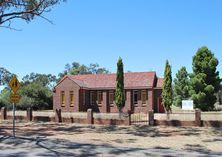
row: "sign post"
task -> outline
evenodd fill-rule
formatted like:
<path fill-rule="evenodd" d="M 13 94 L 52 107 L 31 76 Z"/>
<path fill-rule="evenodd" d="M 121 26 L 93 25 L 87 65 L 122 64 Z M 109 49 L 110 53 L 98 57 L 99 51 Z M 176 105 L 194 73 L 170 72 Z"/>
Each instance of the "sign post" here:
<path fill-rule="evenodd" d="M 9 83 L 9 85 L 13 92 L 10 96 L 10 100 L 13 104 L 13 136 L 15 139 L 15 103 L 18 103 L 21 97 L 20 95 L 16 93 L 17 91 L 21 86 L 21 85 L 16 76 L 13 76 L 13 77 Z"/>
<path fill-rule="evenodd" d="M 13 103 L 13 136 L 15 139 L 15 103 Z"/>

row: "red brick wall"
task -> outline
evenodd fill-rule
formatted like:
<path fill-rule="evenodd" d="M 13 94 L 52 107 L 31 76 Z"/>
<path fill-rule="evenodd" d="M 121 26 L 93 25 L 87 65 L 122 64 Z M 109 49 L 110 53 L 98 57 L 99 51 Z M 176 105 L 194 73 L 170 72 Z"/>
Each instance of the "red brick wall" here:
<path fill-rule="evenodd" d="M 96 104 L 93 106 L 91 106 L 90 101 L 90 91 L 80 89 L 80 87 L 71 80 L 67 78 L 61 82 L 56 88 L 56 90 L 54 94 L 53 95 L 53 110 L 60 109 L 64 112 L 64 111 L 77 112 L 86 112 L 88 108 L 92 108 L 94 112 L 99 112 L 103 113 L 110 112 L 119 112 L 117 107 L 114 103 L 113 106 L 110 106 L 109 101 L 109 90 L 103 90 L 102 93 L 102 103 L 100 104 Z M 148 111 L 153 110 L 154 102 L 154 98 L 153 89 L 145 89 L 147 92 L 147 98 L 146 104 L 142 104 L 141 97 L 141 90 L 137 90 L 139 91 L 138 104 L 136 105 L 133 104 L 133 90 L 126 90 L 126 101 L 125 106 L 123 109 L 124 113 L 130 110 L 134 112 L 143 112 L 147 113 Z M 70 106 L 70 97 L 69 92 L 71 91 L 75 92 L 74 93 L 74 99 L 75 103 L 73 107 Z M 61 91 L 65 91 L 65 105 L 63 108 L 61 105 L 61 95 L 60 97 Z M 83 97 L 83 93 L 85 93 L 85 102 L 84 104 Z M 97 99 L 97 91 L 95 91 L 95 95 Z"/>
<path fill-rule="evenodd" d="M 147 103 L 148 107 L 147 111 L 149 111 L 153 110 L 154 105 L 153 101 L 154 103 L 153 98 L 154 100 L 154 90 L 152 89 L 148 89 L 148 105 Z"/>
<path fill-rule="evenodd" d="M 61 109 L 62 111 L 66 111 L 79 112 L 79 91 L 80 87 L 68 78 L 67 78 L 61 82 L 56 88 L 56 90 L 54 94 L 53 95 L 53 110 L 55 111 L 57 109 Z M 60 95 L 61 91 L 65 91 L 65 107 L 61 107 L 61 99 Z M 74 107 L 71 107 L 70 104 L 70 97 L 69 92 L 72 91 L 74 92 Z"/>
<path fill-rule="evenodd" d="M 103 91 L 102 93 L 103 97 L 102 106 L 103 106 L 101 112 L 106 113 L 107 113 L 108 109 L 108 91 Z"/>
<path fill-rule="evenodd" d="M 132 106 L 133 110 L 135 113 L 142 112 L 147 113 L 152 110 L 153 110 L 153 89 L 144 89 L 146 90 L 148 95 L 147 96 L 146 104 L 142 104 L 141 95 L 141 91 L 143 90 L 138 90 L 139 96 L 138 100 L 138 104 L 133 104 L 133 89 L 131 93 L 132 101 Z"/>
<path fill-rule="evenodd" d="M 86 112 L 88 108 L 88 102 L 87 95 L 88 97 L 87 93 L 88 95 L 87 90 L 81 89 L 79 91 L 79 111 L 82 112 Z M 85 95 L 85 101 L 84 98 L 84 93 Z"/>
<path fill-rule="evenodd" d="M 64 123 L 74 123 L 87 124 L 87 119 L 81 118 L 64 118 L 63 116 L 62 121 Z"/>
<path fill-rule="evenodd" d="M 90 109 L 90 92 L 87 90 L 85 90 L 85 105 L 87 109 L 86 108 L 86 112 L 89 107 Z"/>
<path fill-rule="evenodd" d="M 99 112 L 103 113 L 112 112 L 118 112 L 118 110 L 115 104 L 112 106 L 110 106 L 109 101 L 109 90 L 100 90 L 102 93 L 102 100 L 101 104 L 97 104 L 97 103 L 92 106 L 91 107 L 90 100 L 90 91 L 87 91 L 86 98 L 87 107 L 90 108 L 92 108 L 94 112 Z M 95 94 L 96 98 L 96 102 L 98 102 L 97 97 L 97 95 L 98 91 L 93 91 L 97 94 Z"/>
<path fill-rule="evenodd" d="M 129 109 L 131 112 L 132 108 L 131 106 L 132 104 L 131 97 L 132 99 L 131 94 L 131 90 L 126 90 L 126 97 L 125 106 L 123 110 L 125 112 L 127 112 Z"/>
<path fill-rule="evenodd" d="M 110 113 L 115 113 L 119 112 L 118 108 L 117 108 L 116 104 L 113 104 L 113 106 L 110 106 Z"/>
<path fill-rule="evenodd" d="M 148 98 L 146 102 L 146 104 L 142 104 L 141 95 L 141 90 L 137 90 L 139 91 L 139 95 L 138 104 L 136 105 L 133 104 L 133 90 L 126 90 L 126 98 L 125 107 L 123 109 L 124 112 L 128 112 L 126 111 L 130 110 L 134 112 L 142 112 L 149 113 L 147 112 L 153 110 L 153 105 L 154 107 L 153 102 L 154 102 L 153 100 L 154 98 L 153 89 L 146 89 L 147 91 L 147 95 L 148 93 L 147 98 Z M 112 106 L 111 107 L 108 103 L 108 112 L 118 112 L 118 109 L 115 104 Z"/>
<path fill-rule="evenodd" d="M 196 125 L 195 121 L 185 121 L 173 120 L 169 121 L 163 120 L 154 120 L 154 125 L 158 126 L 156 125 L 165 126 L 196 126 Z"/>
<path fill-rule="evenodd" d="M 128 119 L 124 120 L 110 119 L 96 119 L 94 118 L 93 122 L 94 120 L 94 124 L 103 125 L 129 125 L 129 120 Z"/>
<path fill-rule="evenodd" d="M 99 112 L 103 113 L 107 113 L 107 109 L 108 101 L 107 102 L 108 98 L 108 91 L 104 90 L 106 91 L 101 91 L 102 93 L 102 100 L 101 104 L 98 104 Z"/>
<path fill-rule="evenodd" d="M 156 113 L 159 113 L 159 110 L 158 101 L 159 103 L 158 99 L 162 97 L 162 89 L 154 89 L 154 94 L 155 92 L 154 96 L 154 100 L 153 104 L 154 104 L 153 108 Z"/>
<path fill-rule="evenodd" d="M 222 121 L 202 121 L 204 127 L 222 127 Z"/>
<path fill-rule="evenodd" d="M 131 90 L 127 90 L 125 91 L 126 95 L 125 106 L 123 109 L 123 112 L 127 112 L 128 110 L 132 110 L 131 105 L 132 104 L 131 97 Z M 108 112 L 115 113 L 119 112 L 119 111 L 114 101 L 114 104 L 110 106 L 109 101 L 108 102 Z"/>

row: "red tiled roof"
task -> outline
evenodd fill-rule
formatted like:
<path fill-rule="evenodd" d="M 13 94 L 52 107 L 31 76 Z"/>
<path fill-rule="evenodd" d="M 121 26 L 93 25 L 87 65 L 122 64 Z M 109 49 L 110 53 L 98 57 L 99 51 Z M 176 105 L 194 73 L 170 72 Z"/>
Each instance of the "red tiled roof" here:
<path fill-rule="evenodd" d="M 66 75 L 60 82 L 66 78 L 67 77 L 74 81 L 76 83 L 81 87 L 92 88 L 90 89 L 105 88 L 103 89 L 110 88 L 115 88 L 116 84 L 116 74 L 88 74 L 84 75 Z M 132 72 L 130 73 L 125 73 L 124 76 L 124 84 L 125 88 L 136 88 L 149 87 L 153 87 L 156 75 L 156 73 L 154 72 Z"/>
<path fill-rule="evenodd" d="M 156 88 L 162 88 L 163 86 L 163 80 L 165 79 L 161 78 L 159 78 L 158 77 L 157 82 Z"/>

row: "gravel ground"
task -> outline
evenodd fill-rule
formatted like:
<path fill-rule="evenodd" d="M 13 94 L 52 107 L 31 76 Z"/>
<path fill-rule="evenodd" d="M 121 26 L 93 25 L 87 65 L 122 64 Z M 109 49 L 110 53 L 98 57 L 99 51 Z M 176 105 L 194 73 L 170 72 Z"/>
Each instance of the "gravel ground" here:
<path fill-rule="evenodd" d="M 16 123 L 16 136 L 19 138 L 13 139 L 11 135 L 12 126 L 11 122 L 0 122 L 0 156 L 77 156 L 155 156 L 222 156 L 222 128 L 209 128 L 187 127 L 164 127 L 134 126 L 91 126 L 75 124 L 36 123 Z"/>

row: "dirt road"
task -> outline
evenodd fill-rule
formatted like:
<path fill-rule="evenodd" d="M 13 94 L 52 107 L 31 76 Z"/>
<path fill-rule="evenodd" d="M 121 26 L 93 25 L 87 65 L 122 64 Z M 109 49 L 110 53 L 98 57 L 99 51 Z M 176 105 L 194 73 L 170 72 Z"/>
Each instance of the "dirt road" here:
<path fill-rule="evenodd" d="M 167 156 L 165 155 L 174 156 L 222 156 L 222 129 L 213 128 L 181 127 L 159 127 L 137 126 L 128 126 L 130 127 L 122 126 L 92 126 L 73 124 L 38 123 L 17 123 L 16 132 L 16 136 L 19 138 L 14 139 L 10 137 L 12 132 L 11 123 L 0 123 L 0 152 L 1 156 L 19 155 L 22 156 L 98 156 Z"/>

